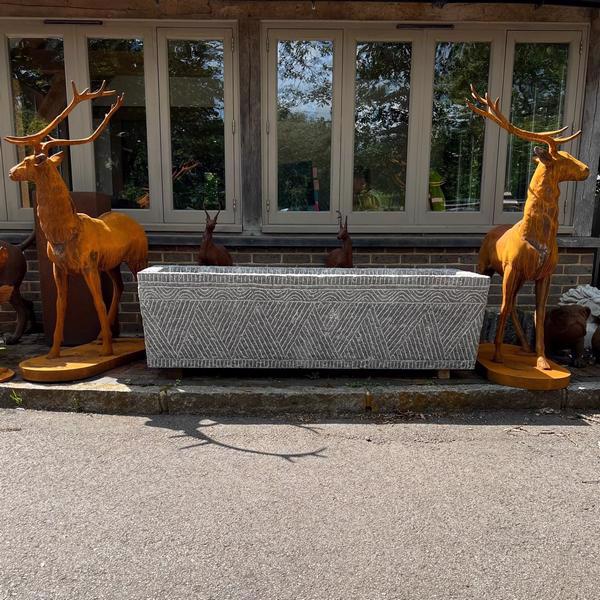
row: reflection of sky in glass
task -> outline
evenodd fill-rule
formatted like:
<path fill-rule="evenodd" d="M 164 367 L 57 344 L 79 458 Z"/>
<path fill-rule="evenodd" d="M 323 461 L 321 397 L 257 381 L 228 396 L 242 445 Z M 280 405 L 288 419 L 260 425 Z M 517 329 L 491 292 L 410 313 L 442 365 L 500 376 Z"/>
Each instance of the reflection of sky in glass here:
<path fill-rule="evenodd" d="M 205 108 L 212 108 L 215 115 L 222 119 L 224 118 L 224 53 L 223 42 L 219 40 L 192 41 L 188 40 L 169 40 L 168 45 L 169 60 L 170 94 L 170 106 L 179 106 Z"/>
<path fill-rule="evenodd" d="M 315 40 L 317 41 L 280 41 L 278 45 L 278 108 L 283 108 L 294 114 L 302 114 L 308 119 L 323 119 L 330 120 L 331 116 L 333 65 L 333 41 Z"/>

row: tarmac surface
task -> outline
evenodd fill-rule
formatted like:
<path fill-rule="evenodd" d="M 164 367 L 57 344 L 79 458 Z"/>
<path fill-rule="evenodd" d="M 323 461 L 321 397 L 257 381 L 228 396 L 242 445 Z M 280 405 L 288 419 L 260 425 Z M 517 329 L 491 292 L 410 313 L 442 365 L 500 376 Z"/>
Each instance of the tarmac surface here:
<path fill-rule="evenodd" d="M 154 415 L 143 417 L 41 412 L 19 409 L 0 410 L 0 600 L 80 600 L 103 599 L 152 600 L 287 600 L 540 599 L 597 600 L 600 596 L 600 415 L 561 413 L 549 408 L 534 412 L 501 411 L 440 417 L 415 414 L 408 420 L 288 421 L 205 419 L 199 416 Z"/>

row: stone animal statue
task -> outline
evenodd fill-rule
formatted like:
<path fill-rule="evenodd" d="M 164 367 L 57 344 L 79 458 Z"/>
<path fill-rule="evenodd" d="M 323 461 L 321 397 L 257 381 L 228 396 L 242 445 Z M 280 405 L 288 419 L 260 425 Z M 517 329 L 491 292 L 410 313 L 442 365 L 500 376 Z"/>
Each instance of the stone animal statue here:
<path fill-rule="evenodd" d="M 213 242 L 213 233 L 216 226 L 220 210 L 217 213 L 213 219 L 205 208 L 206 220 L 206 224 L 198 256 L 198 264 L 209 266 L 229 266 L 233 265 L 233 260 L 230 254 L 224 246 L 217 244 Z"/>
<path fill-rule="evenodd" d="M 22 243 L 15 245 L 0 240 L 0 301 L 10 303 L 16 312 L 17 320 L 15 331 L 4 339 L 6 344 L 14 344 L 18 342 L 29 325 L 30 330 L 35 324 L 35 319 L 32 302 L 22 297 L 20 290 L 20 286 L 27 272 L 27 263 L 23 252 L 35 241 L 35 229 Z"/>
<path fill-rule="evenodd" d="M 515 317 L 515 305 L 518 291 L 526 281 L 534 281 L 536 298 L 536 343 L 537 367 L 541 369 L 551 369 L 545 355 L 544 336 L 545 309 L 552 275 L 558 261 L 558 250 L 556 238 L 558 229 L 560 182 L 585 180 L 589 174 L 589 167 L 565 151 L 559 151 L 558 147 L 580 135 L 581 131 L 565 137 L 558 137 L 566 129 L 536 133 L 521 129 L 512 124 L 500 111 L 499 100 L 493 101 L 487 95 L 480 97 L 471 85 L 472 98 L 484 109 L 467 100 L 467 104 L 472 111 L 496 123 L 499 127 L 524 140 L 545 144 L 548 148 L 534 147 L 534 156 L 537 166 L 530 182 L 522 219 L 512 226 L 500 226 L 490 231 L 484 240 L 479 256 L 479 272 L 490 276 L 496 272 L 503 277 L 503 294 L 500 318 L 494 342 L 495 346 L 493 361 L 503 363 L 502 346 L 507 316 L 511 316 L 524 350 L 529 349 L 522 330 Z"/>
<path fill-rule="evenodd" d="M 352 241 L 348 232 L 347 215 L 344 223 L 342 226 L 342 216 L 340 211 L 338 211 L 338 216 L 339 230 L 336 238 L 342 242 L 342 247 L 334 249 L 327 254 L 325 262 L 325 266 L 329 268 L 353 268 Z"/>
<path fill-rule="evenodd" d="M 547 313 L 545 320 L 545 341 L 546 349 L 549 354 L 554 354 L 562 350 L 571 350 L 572 364 L 576 367 L 584 367 L 586 363 L 584 359 L 584 343 L 586 332 L 587 321 L 591 313 L 588 307 L 577 305 L 558 306 Z"/>
<path fill-rule="evenodd" d="M 47 250 L 49 259 L 53 264 L 54 279 L 57 288 L 56 321 L 52 346 L 47 358 L 56 358 L 60 356 L 66 310 L 68 274 L 83 276 L 92 296 L 101 327 L 102 348 L 101 355 L 108 356 L 113 354 L 111 327 L 116 319 L 123 286 L 120 270 L 121 263 L 125 262 L 135 277 L 139 271 L 147 266 L 148 244 L 144 230 L 135 220 L 121 213 L 109 212 L 95 219 L 76 211 L 70 193 L 58 169 L 64 155 L 62 151 L 51 155 L 50 150 L 58 146 L 62 147 L 90 143 L 97 139 L 106 128 L 112 116 L 122 106 L 124 95 L 119 95 L 98 127 L 89 137 L 78 139 L 55 139 L 49 135 L 81 102 L 116 95 L 115 91 L 105 90 L 105 81 L 95 93 L 87 89 L 80 93 L 72 81 L 73 98 L 62 112 L 37 133 L 21 137 L 9 136 L 5 140 L 14 144 L 33 147 L 33 152 L 10 170 L 9 175 L 13 181 L 33 181 L 36 186 L 37 212 L 39 223 L 48 241 Z M 113 296 L 108 314 L 102 297 L 100 275 L 103 271 L 108 273 L 113 283 Z"/>

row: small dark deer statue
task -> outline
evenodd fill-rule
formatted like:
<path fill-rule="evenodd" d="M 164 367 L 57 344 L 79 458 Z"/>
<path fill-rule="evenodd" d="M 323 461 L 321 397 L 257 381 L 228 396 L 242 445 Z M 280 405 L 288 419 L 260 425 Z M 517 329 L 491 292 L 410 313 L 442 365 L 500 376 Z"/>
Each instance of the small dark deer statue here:
<path fill-rule="evenodd" d="M 340 211 L 336 211 L 338 212 L 339 231 L 337 237 L 338 240 L 342 241 L 342 248 L 337 248 L 329 252 L 325 261 L 325 266 L 329 268 L 353 268 L 352 242 L 348 232 L 347 215 L 342 226 L 342 216 Z"/>
<path fill-rule="evenodd" d="M 17 319 L 15 332 L 5 338 L 5 344 L 14 344 L 18 342 L 28 327 L 32 329 L 35 325 L 35 319 L 32 302 L 24 298 L 20 292 L 20 286 L 27 272 L 27 263 L 23 252 L 35 241 L 35 229 L 20 245 L 14 245 L 4 241 L 0 241 L 0 302 L 8 301 L 16 311 Z"/>
<path fill-rule="evenodd" d="M 198 256 L 198 264 L 208 266 L 229 266 L 233 265 L 233 261 L 231 255 L 224 246 L 213 243 L 213 233 L 216 226 L 220 210 L 217 213 L 213 219 L 205 208 L 206 220 L 206 224 Z"/>

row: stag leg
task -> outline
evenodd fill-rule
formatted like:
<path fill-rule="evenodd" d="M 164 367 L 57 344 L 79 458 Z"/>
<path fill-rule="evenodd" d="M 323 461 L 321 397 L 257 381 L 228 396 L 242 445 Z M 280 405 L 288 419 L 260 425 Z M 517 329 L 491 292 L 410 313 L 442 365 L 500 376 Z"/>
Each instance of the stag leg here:
<path fill-rule="evenodd" d="M 520 281 L 517 273 L 509 266 L 504 270 L 503 281 L 503 293 L 502 304 L 494 342 L 495 346 L 493 361 L 499 363 L 503 363 L 502 350 L 502 346 L 507 318 L 513 312 L 516 296 L 520 286 Z"/>
<path fill-rule="evenodd" d="M 514 305 L 511 313 L 511 317 L 516 334 L 522 349 L 526 353 L 531 353 L 532 351 L 528 341 L 526 337 L 520 322 L 517 312 L 516 305 Z"/>
<path fill-rule="evenodd" d="M 550 277 L 536 281 L 535 287 L 536 299 L 535 324 L 536 338 L 537 367 L 541 369 L 547 370 L 551 369 L 550 365 L 545 355 L 544 330 L 545 313 L 550 284 Z"/>
<path fill-rule="evenodd" d="M 105 305 L 102 296 L 100 276 L 98 269 L 91 268 L 84 271 L 83 275 L 92 296 L 99 320 L 101 326 L 102 344 L 101 356 L 109 356 L 113 354 L 112 339 L 111 331 Z"/>
<path fill-rule="evenodd" d="M 120 266 L 118 266 L 108 272 L 113 284 L 113 292 L 112 299 L 108 316 L 109 324 L 111 328 L 113 327 L 117 317 L 120 299 L 124 288 L 120 268 Z"/>
<path fill-rule="evenodd" d="M 6 338 L 6 344 L 14 344 L 18 342 L 25 331 L 27 325 L 32 317 L 33 310 L 31 302 L 21 296 L 19 288 L 15 287 L 12 293 L 9 301 L 15 310 L 17 315 L 17 324 L 14 333 Z"/>
<path fill-rule="evenodd" d="M 67 305 L 68 276 L 67 272 L 58 267 L 56 264 L 53 264 L 53 274 L 55 282 L 57 294 L 56 303 L 56 321 L 52 346 L 47 358 L 58 358 L 60 355 L 60 349 L 63 339 L 64 323 Z"/>

